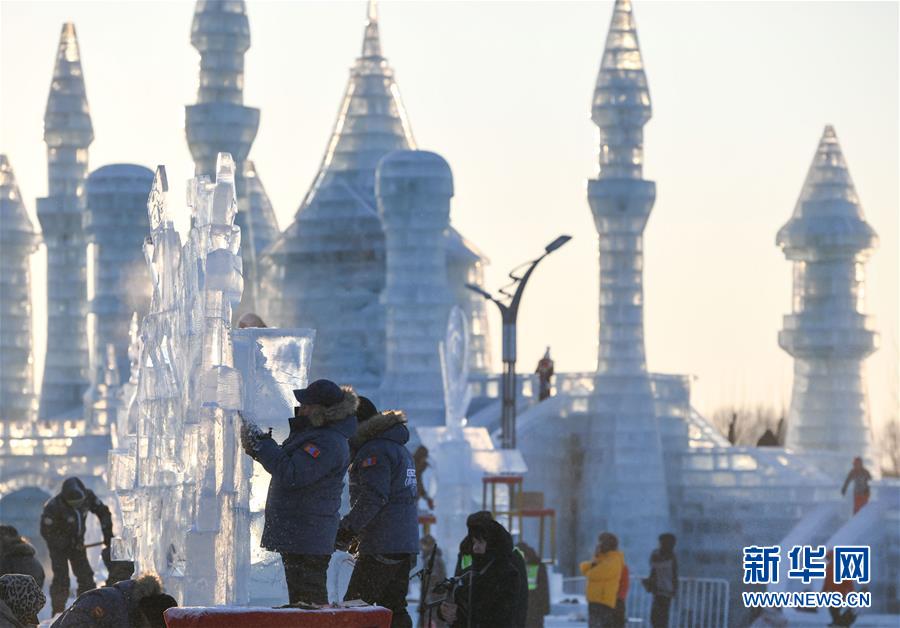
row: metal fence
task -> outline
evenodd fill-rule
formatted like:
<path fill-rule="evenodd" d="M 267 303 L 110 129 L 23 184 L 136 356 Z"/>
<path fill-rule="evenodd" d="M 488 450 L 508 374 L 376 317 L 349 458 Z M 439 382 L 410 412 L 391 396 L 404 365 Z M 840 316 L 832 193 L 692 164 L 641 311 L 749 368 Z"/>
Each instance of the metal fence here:
<path fill-rule="evenodd" d="M 720 628 L 729 625 L 729 582 L 723 579 L 701 578 L 679 578 L 679 586 L 678 593 L 671 606 L 669 628 Z M 626 601 L 626 610 L 629 626 L 649 626 L 652 597 L 644 588 L 640 581 L 647 576 L 631 575 L 629 589 Z M 585 590 L 585 579 L 581 577 L 563 579 L 563 593 L 567 595 L 583 595 Z"/>

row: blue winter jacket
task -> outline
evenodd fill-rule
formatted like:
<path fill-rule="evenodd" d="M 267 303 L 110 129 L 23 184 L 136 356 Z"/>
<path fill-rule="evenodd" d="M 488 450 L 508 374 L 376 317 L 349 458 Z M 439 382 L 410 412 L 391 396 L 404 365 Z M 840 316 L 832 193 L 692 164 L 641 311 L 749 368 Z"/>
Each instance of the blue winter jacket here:
<path fill-rule="evenodd" d="M 410 439 L 403 412 L 389 411 L 361 423 L 351 443 L 356 452 L 349 472 L 351 509 L 341 522 L 341 527 L 350 531 L 360 538 L 359 553 L 364 554 L 418 553 L 417 487 L 415 465 L 404 444 Z"/>
<path fill-rule="evenodd" d="M 338 526 L 344 476 L 350 459 L 348 439 L 354 434 L 357 422 L 355 413 L 358 402 L 357 395 L 346 388 L 344 400 L 335 406 L 318 408 L 317 413 L 309 417 L 290 419 L 291 431 L 287 439 L 279 447 L 272 438 L 263 438 L 254 457 L 272 475 L 267 497 L 264 528 L 261 543 L 262 547 L 276 552 L 311 555 L 329 555 L 333 553 Z"/>
<path fill-rule="evenodd" d="M 133 620 L 139 616 L 138 605 L 141 599 L 148 596 L 161 594 L 162 588 L 159 579 L 154 576 L 144 575 L 135 580 L 120 581 L 114 585 L 91 590 L 83 594 L 52 624 L 51 628 L 126 628 L 132 625 Z"/>

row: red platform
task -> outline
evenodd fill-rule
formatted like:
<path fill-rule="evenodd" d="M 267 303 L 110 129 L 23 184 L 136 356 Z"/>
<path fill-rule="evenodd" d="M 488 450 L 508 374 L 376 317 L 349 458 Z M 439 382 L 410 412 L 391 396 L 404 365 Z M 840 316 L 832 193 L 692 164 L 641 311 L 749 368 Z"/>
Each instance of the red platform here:
<path fill-rule="evenodd" d="M 369 606 L 357 608 L 326 608 L 317 610 L 279 609 L 256 607 L 191 607 L 171 608 L 165 612 L 165 620 L 168 628 L 227 628 L 231 627 L 254 628 L 390 628 L 392 616 L 391 611 L 381 607 Z"/>

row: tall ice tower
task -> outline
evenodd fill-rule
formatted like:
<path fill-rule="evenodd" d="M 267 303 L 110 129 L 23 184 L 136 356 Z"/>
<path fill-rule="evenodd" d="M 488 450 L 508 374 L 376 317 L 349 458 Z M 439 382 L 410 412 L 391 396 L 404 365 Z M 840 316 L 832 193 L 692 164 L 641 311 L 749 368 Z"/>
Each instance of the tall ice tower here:
<path fill-rule="evenodd" d="M 791 219 L 778 231 L 776 242 L 794 266 L 792 313 L 784 317 L 784 328 L 779 334 L 779 345 L 794 358 L 794 381 L 785 445 L 793 449 L 829 451 L 841 455 L 846 465 L 855 455 L 875 463 L 867 395 L 863 375 L 863 360 L 878 348 L 872 317 L 864 314 L 865 261 L 877 243 L 876 233 L 866 221 L 834 129 L 826 125 Z"/>
<path fill-rule="evenodd" d="M 616 1 L 593 97 L 592 118 L 600 131 L 599 176 L 588 183 L 588 198 L 599 237 L 600 286 L 598 367 L 590 409 L 597 434 L 587 446 L 586 459 L 593 468 L 585 476 L 593 478 L 585 492 L 591 508 L 600 518 L 594 531 L 584 531 L 589 535 L 605 529 L 619 533 L 630 561 L 644 560 L 655 545 L 656 536 L 668 528 L 669 511 L 663 459 L 650 379 L 646 367 L 643 324 L 643 232 L 655 199 L 655 184 L 642 178 L 643 148 L 643 127 L 651 117 L 650 98 L 630 0 Z"/>
<path fill-rule="evenodd" d="M 40 241 L 22 200 L 13 170 L 5 154 L 0 154 L 0 330 L 0 422 L 31 423 L 36 416 L 37 400 L 34 391 L 32 348 L 33 344 L 30 260 Z"/>
<path fill-rule="evenodd" d="M 247 158 L 258 129 L 260 110 L 243 105 L 244 56 L 250 46 L 250 29 L 244 0 L 198 0 L 191 29 L 191 43 L 200 53 L 200 73 L 197 103 L 186 107 L 186 131 L 189 148 L 195 163 L 195 175 L 206 175 L 214 180 L 217 156 L 220 152 L 232 154 L 236 166 L 235 177 L 239 211 L 235 222 L 241 228 L 243 267 L 245 289 L 237 315 L 258 309 L 258 261 L 263 252 L 275 239 L 279 232 L 274 212 L 253 165 Z"/>
<path fill-rule="evenodd" d="M 52 418 L 74 410 L 73 416 L 80 417 L 83 393 L 88 383 L 88 355 L 86 333 L 86 245 L 82 225 L 82 217 L 85 207 L 84 185 L 88 167 L 88 148 L 94 138 L 83 76 L 79 47 L 74 24 L 65 22 L 62 28 L 53 76 L 44 119 L 44 139 L 47 146 L 48 164 L 48 196 L 37 200 L 37 212 L 47 250 L 47 306 L 48 312 L 47 347 L 39 413 L 40 418 Z"/>
<path fill-rule="evenodd" d="M 450 166 L 435 152 L 417 151 L 392 151 L 380 161 L 375 179 L 379 211 L 385 226 L 386 242 L 386 287 L 381 297 L 386 317 L 386 368 L 379 395 L 381 406 L 403 408 L 413 425 L 443 425 L 445 421 L 444 388 L 438 347 L 446 336 L 447 318 L 456 298 L 448 284 L 447 254 L 443 242 L 449 223 L 453 181 Z"/>

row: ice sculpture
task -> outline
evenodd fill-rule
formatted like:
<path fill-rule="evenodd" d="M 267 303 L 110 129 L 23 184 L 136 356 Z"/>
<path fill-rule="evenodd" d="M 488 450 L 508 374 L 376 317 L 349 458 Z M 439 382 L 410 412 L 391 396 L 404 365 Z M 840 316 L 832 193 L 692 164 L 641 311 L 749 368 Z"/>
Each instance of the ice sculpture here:
<path fill-rule="evenodd" d="M 258 129 L 260 111 L 243 105 L 244 56 L 250 46 L 250 29 L 244 0 L 197 0 L 191 30 L 191 43 L 200 52 L 200 71 L 197 103 L 186 107 L 185 129 L 188 143 L 195 165 L 195 175 L 214 176 L 217 156 L 221 152 L 230 152 L 235 162 L 235 182 L 239 212 L 235 223 L 241 228 L 245 289 L 237 315 L 256 310 L 258 293 L 258 260 L 279 232 L 274 212 L 253 165 L 247 158 Z"/>
<path fill-rule="evenodd" d="M 229 154 L 219 155 L 214 183 L 203 177 L 193 179 L 188 192 L 192 215 L 190 234 L 183 247 L 166 203 L 167 183 L 165 167 L 158 167 L 148 202 L 151 234 L 143 246 L 154 286 L 150 310 L 141 323 L 141 350 L 136 392 L 115 449 L 109 453 L 110 487 L 117 491 L 124 527 L 113 545 L 114 558 L 134 559 L 138 569 L 153 569 L 162 575 L 169 591 L 183 603 L 198 605 L 242 604 L 247 602 L 250 565 L 249 510 L 251 462 L 240 450 L 238 411 L 241 407 L 241 376 L 234 366 L 230 334 L 232 311 L 242 295 L 240 229 L 233 224 L 237 210 L 234 186 L 234 163 Z"/>
<path fill-rule="evenodd" d="M 375 3 L 370 1 L 361 54 L 354 65 L 320 169 L 291 224 L 267 252 L 263 285 L 264 319 L 280 325 L 317 328 L 317 348 L 313 361 L 313 376 L 351 383 L 366 395 L 377 390 L 385 370 L 385 312 L 378 299 L 386 284 L 385 247 L 385 228 L 379 218 L 375 194 L 375 170 L 380 159 L 392 150 L 414 149 L 416 145 L 393 72 L 383 54 Z M 450 285 L 471 321 L 477 325 L 479 354 L 472 361 L 480 371 L 490 369 L 484 301 L 465 291 L 464 282 L 480 282 L 484 258 L 451 227 L 442 242 L 447 254 L 447 273 Z"/>
<path fill-rule="evenodd" d="M 292 416 L 296 403 L 292 390 L 306 387 L 315 334 L 314 330 L 302 329 L 245 328 L 233 330 L 232 335 L 235 368 L 241 372 L 243 386 L 241 397 L 242 413 L 245 420 L 272 432 L 273 437 L 280 442 L 289 434 L 288 418 Z M 255 605 L 282 604 L 287 595 L 280 556 L 260 547 L 266 499 L 271 475 L 257 463 L 253 463 L 250 494 L 250 539 L 251 549 L 250 600 Z"/>
<path fill-rule="evenodd" d="M 873 471 L 879 470 L 873 446 L 868 404 L 863 375 L 863 361 L 878 347 L 873 318 L 864 314 L 864 263 L 877 243 L 877 236 L 865 219 L 834 129 L 826 126 L 809 170 L 792 217 L 777 233 L 777 243 L 794 266 L 794 292 L 792 313 L 784 317 L 784 328 L 779 334 L 779 345 L 795 358 L 793 392 L 787 426 L 786 446 L 799 450 L 829 451 L 841 455 L 838 465 L 849 466 L 854 456 L 863 456 Z"/>
<path fill-rule="evenodd" d="M 108 389 L 117 387 L 119 379 L 127 381 L 130 376 L 130 362 L 128 354 L 130 325 L 135 312 L 141 317 L 147 313 L 150 300 L 149 274 L 141 250 L 147 227 L 146 201 L 154 176 L 153 172 L 142 166 L 130 164 L 115 164 L 99 168 L 89 175 L 86 186 L 87 206 L 83 218 L 83 227 L 87 243 L 87 294 L 88 304 L 87 325 L 90 367 L 90 387 L 85 394 L 86 417 L 89 426 L 105 427 L 116 421 L 115 416 L 108 416 L 111 399 L 118 397 L 118 391 Z"/>
<path fill-rule="evenodd" d="M 6 155 L 0 153 L 0 327 L 3 331 L 0 335 L 0 423 L 14 423 L 23 427 L 28 426 L 36 418 L 37 400 L 34 390 L 32 349 L 33 345 L 32 323 L 30 258 L 40 243 L 40 237 L 34 228 L 21 197 L 13 170 Z"/>
<path fill-rule="evenodd" d="M 53 77 L 44 120 L 44 135 L 48 156 L 48 196 L 37 200 L 37 212 L 47 249 L 48 311 L 47 348 L 39 410 L 40 418 L 72 418 L 81 415 L 82 397 L 88 382 L 88 353 L 86 335 L 86 251 L 81 218 L 85 208 L 84 187 L 88 166 L 88 148 L 94 137 L 86 95 L 79 47 L 74 24 L 66 22 L 62 27 Z"/>
<path fill-rule="evenodd" d="M 600 168 L 598 178 L 588 181 L 588 197 L 599 237 L 600 279 L 599 354 L 594 395 L 590 403 L 599 436 L 586 445 L 587 476 L 598 480 L 585 483 L 584 506 L 599 514 L 598 528 L 616 531 L 630 560 L 645 560 L 655 545 L 655 535 L 669 528 L 669 509 L 661 444 L 650 378 L 646 368 L 643 322 L 643 231 L 655 200 L 655 184 L 642 178 L 643 150 L 643 127 L 651 116 L 650 99 L 630 0 L 617 0 L 614 10 L 594 94 L 592 116 L 600 131 Z M 598 530 L 582 530 L 581 547 L 593 542 Z"/>
<path fill-rule="evenodd" d="M 376 193 L 380 215 L 385 226 L 387 276 L 385 289 L 381 297 L 386 317 L 386 369 L 379 393 L 380 404 L 384 407 L 402 407 L 413 425 L 438 425 L 444 422 L 445 414 L 442 391 L 441 366 L 438 349 L 454 297 L 448 286 L 446 255 L 442 240 L 448 227 L 453 184 L 449 166 L 438 154 L 424 151 L 395 151 L 385 156 L 379 163 L 376 178 Z"/>
<path fill-rule="evenodd" d="M 444 393 L 445 417 L 445 428 L 436 434 L 437 444 L 429 447 L 429 454 L 434 464 L 437 487 L 435 493 L 436 539 L 443 552 L 448 565 L 455 563 L 457 544 L 466 527 L 466 518 L 474 509 L 472 486 L 480 484 L 480 476 L 473 463 L 472 447 L 464 435 L 465 415 L 470 399 L 468 384 L 468 332 L 466 319 L 459 307 L 453 307 L 447 320 L 445 340 L 440 344 L 440 358 Z M 425 436 L 423 441 L 433 440 Z"/>

